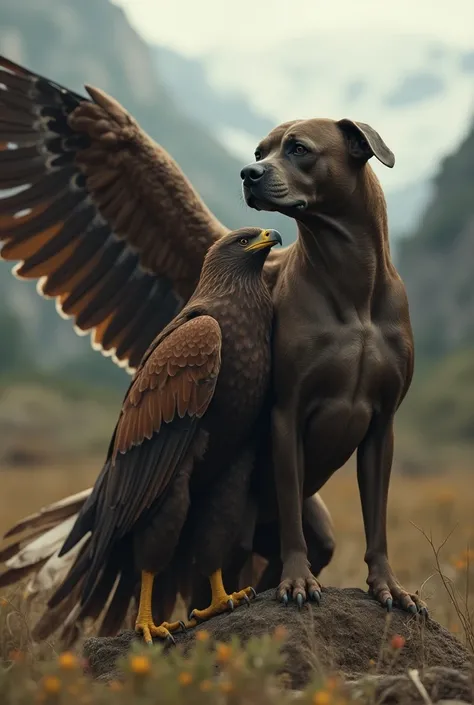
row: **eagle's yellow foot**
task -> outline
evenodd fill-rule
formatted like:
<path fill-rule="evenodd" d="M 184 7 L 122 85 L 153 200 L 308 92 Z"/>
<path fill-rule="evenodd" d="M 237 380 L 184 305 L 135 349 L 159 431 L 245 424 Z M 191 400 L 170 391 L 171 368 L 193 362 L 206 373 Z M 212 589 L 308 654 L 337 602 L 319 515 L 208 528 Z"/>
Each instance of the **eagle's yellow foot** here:
<path fill-rule="evenodd" d="M 256 596 L 255 590 L 251 587 L 235 592 L 230 595 L 226 593 L 222 580 L 222 575 L 220 570 L 210 576 L 212 595 L 211 605 L 207 608 L 202 610 L 195 609 L 190 613 L 189 618 L 191 621 L 195 620 L 199 623 L 208 620 L 217 615 L 228 611 L 232 611 L 237 607 L 244 603 L 250 606 L 250 600 Z"/>
<path fill-rule="evenodd" d="M 173 644 L 176 643 L 172 633 L 181 630 L 185 630 L 184 622 L 180 621 L 171 623 L 165 622 L 158 626 L 153 623 L 152 619 L 140 621 L 138 618 L 135 625 L 135 630 L 143 635 L 145 642 L 151 646 L 153 643 L 153 638 L 159 638 Z"/>
<path fill-rule="evenodd" d="M 183 622 L 179 621 L 171 623 L 165 622 L 158 626 L 154 625 L 152 613 L 152 592 L 154 577 L 152 573 L 143 570 L 141 578 L 141 586 L 139 608 L 135 626 L 136 632 L 141 633 L 146 643 L 152 646 L 153 642 L 153 637 L 162 639 L 174 644 L 175 641 L 171 633 L 181 630 L 185 631 L 185 626 Z"/>

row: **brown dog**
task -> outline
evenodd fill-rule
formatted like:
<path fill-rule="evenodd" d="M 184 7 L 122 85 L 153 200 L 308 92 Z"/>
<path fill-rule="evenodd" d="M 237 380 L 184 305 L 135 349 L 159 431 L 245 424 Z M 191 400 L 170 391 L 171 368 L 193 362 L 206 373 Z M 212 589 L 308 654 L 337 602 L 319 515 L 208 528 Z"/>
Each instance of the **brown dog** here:
<path fill-rule="evenodd" d="M 357 450 L 357 468 L 367 545 L 368 584 L 373 595 L 389 610 L 393 603 L 412 612 L 426 609 L 417 596 L 408 594 L 396 580 L 387 558 L 386 510 L 393 451 L 393 418 L 409 387 L 413 371 L 414 349 L 405 289 L 390 259 L 385 199 L 380 184 L 367 162 L 373 156 L 391 168 L 395 157 L 372 127 L 348 120 L 311 120 L 287 122 L 273 130 L 257 147 L 255 162 L 242 170 L 244 196 L 249 206 L 264 210 L 276 210 L 297 220 L 299 238 L 294 246 L 275 257 L 275 283 L 273 291 L 275 308 L 274 361 L 273 454 L 280 520 L 283 572 L 277 596 L 286 603 L 291 595 L 300 606 L 308 596 L 319 601 L 321 587 L 309 568 L 302 522 L 302 502 L 321 488 L 333 473 Z"/>

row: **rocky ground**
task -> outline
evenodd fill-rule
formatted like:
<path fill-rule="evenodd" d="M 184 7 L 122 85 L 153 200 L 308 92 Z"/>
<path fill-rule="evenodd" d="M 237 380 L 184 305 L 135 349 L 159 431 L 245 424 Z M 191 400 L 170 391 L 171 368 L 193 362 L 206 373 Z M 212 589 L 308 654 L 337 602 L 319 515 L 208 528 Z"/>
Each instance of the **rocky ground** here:
<path fill-rule="evenodd" d="M 374 680 L 375 694 L 377 703 L 422 703 L 449 700 L 472 702 L 473 676 L 470 656 L 459 640 L 432 619 L 425 620 L 395 609 L 388 623 L 383 609 L 362 590 L 329 588 L 324 590 L 320 606 L 306 605 L 300 613 L 293 604 L 286 608 L 275 601 L 273 590 L 259 595 L 249 608 L 242 607 L 229 614 L 221 615 L 194 629 L 176 635 L 177 647 L 188 651 L 194 643 L 198 630 L 205 629 L 215 641 L 228 641 L 232 635 L 237 635 L 243 642 L 272 631 L 278 626 L 284 626 L 288 634 L 285 646 L 285 668 L 294 691 L 305 687 L 315 669 L 327 672 L 337 672 L 353 683 L 355 690 L 362 679 L 369 677 Z M 136 637 L 134 631 L 125 631 L 115 638 L 91 638 L 84 643 L 84 655 L 88 660 L 91 673 L 95 678 L 106 681 L 120 679 L 116 666 L 117 659 L 125 654 Z M 404 638 L 404 647 L 394 651 L 390 644 L 394 634 Z"/>

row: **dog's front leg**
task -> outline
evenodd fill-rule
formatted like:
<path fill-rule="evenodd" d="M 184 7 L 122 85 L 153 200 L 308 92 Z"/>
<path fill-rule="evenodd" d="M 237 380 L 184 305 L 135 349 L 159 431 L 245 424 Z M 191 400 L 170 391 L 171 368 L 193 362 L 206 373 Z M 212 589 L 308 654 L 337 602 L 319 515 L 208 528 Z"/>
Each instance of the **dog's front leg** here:
<path fill-rule="evenodd" d="M 386 418 L 375 414 L 365 438 L 359 448 L 357 454 L 357 472 L 366 538 L 366 549 L 365 560 L 368 566 L 368 575 L 367 582 L 371 593 L 389 612 L 394 604 L 414 614 L 418 611 L 426 613 L 426 607 L 417 595 L 408 593 L 398 582 L 389 564 L 387 546 L 387 504 L 394 445 L 393 434 L 393 416 Z"/>
<path fill-rule="evenodd" d="M 320 585 L 310 570 L 307 554 L 307 548 L 304 536 L 302 515 L 303 501 L 304 467 L 302 447 L 296 429 L 296 413 L 291 409 L 282 409 L 277 406 L 273 410 L 272 425 L 273 458 L 279 513 L 281 540 L 281 557 L 283 565 L 281 582 L 277 590 L 277 597 L 286 604 L 292 597 L 300 608 L 308 598 L 320 602 Z"/>

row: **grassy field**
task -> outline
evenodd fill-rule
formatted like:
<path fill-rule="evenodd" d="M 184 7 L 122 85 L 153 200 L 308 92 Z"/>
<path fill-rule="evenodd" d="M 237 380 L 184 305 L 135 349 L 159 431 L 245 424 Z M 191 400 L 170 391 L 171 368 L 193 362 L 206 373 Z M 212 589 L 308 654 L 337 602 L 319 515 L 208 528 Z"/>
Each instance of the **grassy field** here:
<path fill-rule="evenodd" d="M 201 675 L 219 658 L 219 653 L 196 652 L 189 664 L 176 660 L 165 668 L 155 655 L 151 660 L 141 652 L 123 666 L 128 674 L 125 685 L 117 684 L 109 688 L 90 686 L 81 674 L 79 663 L 73 656 L 73 667 L 58 661 L 54 643 L 32 646 L 29 637 L 29 625 L 35 621 L 40 605 L 26 607 L 19 596 L 11 593 L 0 595 L 0 661 L 8 666 L 4 672 L 0 667 L 0 701 L 6 705 L 25 705 L 34 702 L 63 704 L 82 703 L 100 704 L 137 702 L 156 703 L 146 684 L 151 677 L 159 688 L 170 690 L 163 703 L 287 703 L 286 696 L 275 698 L 277 659 L 275 639 L 252 646 L 250 655 L 236 647 L 235 654 L 242 664 L 242 672 L 230 674 L 232 687 L 227 693 L 225 684 L 208 693 L 210 679 Z M 389 510 L 389 545 L 392 564 L 401 582 L 410 590 L 419 590 L 428 603 L 431 614 L 469 646 L 465 630 L 467 622 L 472 641 L 472 602 L 474 598 L 474 544 L 473 489 L 469 468 L 432 475 L 412 477 L 395 472 L 392 481 Z M 0 533 L 20 517 L 47 503 L 84 488 L 95 480 L 101 461 L 101 457 L 38 469 L 20 467 L 0 472 Z M 354 466 L 349 466 L 336 474 L 322 492 L 334 519 L 338 547 L 333 560 L 321 577 L 326 585 L 365 587 L 364 536 Z M 351 696 L 332 681 L 318 677 L 306 691 L 301 702 L 316 705 L 342 704 L 351 702 Z M 182 687 L 190 668 L 200 675 L 201 681 L 194 688 Z M 437 559 L 432 546 L 422 532 L 430 536 L 435 550 L 448 538 Z M 170 682 L 181 684 L 175 693 Z M 360 702 L 371 702 L 370 694 Z"/>
<path fill-rule="evenodd" d="M 409 476 L 394 472 L 391 484 L 388 525 L 390 558 L 397 575 L 404 586 L 412 590 L 421 589 L 433 615 L 454 632 L 460 633 L 460 625 L 453 606 L 437 573 L 434 553 L 422 531 L 433 538 L 436 549 L 450 536 L 439 555 L 440 564 L 445 575 L 454 582 L 461 594 L 465 597 L 469 574 L 474 571 L 474 558 L 470 561 L 474 547 L 474 521 L 473 506 L 474 490 L 470 468 L 429 476 Z M 82 489 L 93 483 L 100 467 L 102 456 L 94 460 L 71 462 L 67 467 L 59 466 L 36 470 L 17 468 L 1 472 L 0 515 L 0 533 L 20 517 L 36 510 L 40 506 Z M 332 562 L 322 575 L 323 582 L 335 586 L 365 586 L 366 568 L 363 558 L 365 547 L 360 505 L 354 468 L 350 466 L 336 473 L 322 492 L 334 520 L 337 542 L 336 552 Z M 474 575 L 472 575 L 471 588 L 474 597 Z"/>

